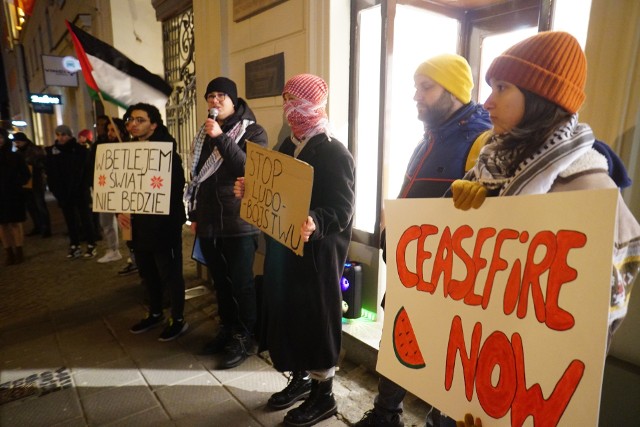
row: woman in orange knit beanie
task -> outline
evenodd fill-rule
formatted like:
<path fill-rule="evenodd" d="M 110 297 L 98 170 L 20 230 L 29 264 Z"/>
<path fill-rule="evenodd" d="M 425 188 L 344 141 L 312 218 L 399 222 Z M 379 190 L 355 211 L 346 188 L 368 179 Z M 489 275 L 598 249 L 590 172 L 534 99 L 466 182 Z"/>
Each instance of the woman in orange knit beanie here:
<path fill-rule="evenodd" d="M 595 138 L 588 124 L 579 123 L 577 113 L 585 98 L 584 90 L 587 68 L 585 55 L 574 37 L 564 32 L 551 31 L 539 33 L 511 47 L 494 60 L 487 72 L 486 79 L 493 91 L 483 106 L 489 111 L 493 126 L 493 136 L 481 151 L 475 167 L 461 180 L 452 183 L 454 205 L 461 209 L 478 208 L 483 202 L 485 196 L 508 196 L 617 187 L 609 175 L 607 159 L 594 149 Z M 609 319 L 609 341 L 626 314 L 632 284 L 640 268 L 640 227 L 620 196 L 618 196 L 617 219 L 617 237 L 615 243 Z"/>

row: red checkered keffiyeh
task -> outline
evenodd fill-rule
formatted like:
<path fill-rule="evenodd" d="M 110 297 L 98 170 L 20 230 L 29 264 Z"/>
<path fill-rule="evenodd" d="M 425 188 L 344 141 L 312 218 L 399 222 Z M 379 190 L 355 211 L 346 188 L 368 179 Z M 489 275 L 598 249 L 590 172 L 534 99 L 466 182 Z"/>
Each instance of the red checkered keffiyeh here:
<path fill-rule="evenodd" d="M 288 80 L 284 87 L 283 94 L 288 93 L 299 99 L 285 101 L 283 106 L 284 112 L 288 122 L 292 130 L 293 136 L 302 141 L 307 139 L 319 133 L 328 132 L 328 118 L 326 112 L 326 108 L 328 93 L 328 87 L 325 81 L 320 77 L 310 74 L 301 74 L 295 76 Z"/>

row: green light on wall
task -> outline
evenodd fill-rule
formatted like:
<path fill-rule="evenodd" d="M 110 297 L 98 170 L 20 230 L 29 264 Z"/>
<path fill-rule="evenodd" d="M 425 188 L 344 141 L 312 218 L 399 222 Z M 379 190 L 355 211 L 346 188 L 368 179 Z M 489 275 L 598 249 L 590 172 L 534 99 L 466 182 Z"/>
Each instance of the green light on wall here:
<path fill-rule="evenodd" d="M 375 322 L 377 316 L 375 312 L 370 311 L 363 308 L 361 311 L 361 317 Z"/>

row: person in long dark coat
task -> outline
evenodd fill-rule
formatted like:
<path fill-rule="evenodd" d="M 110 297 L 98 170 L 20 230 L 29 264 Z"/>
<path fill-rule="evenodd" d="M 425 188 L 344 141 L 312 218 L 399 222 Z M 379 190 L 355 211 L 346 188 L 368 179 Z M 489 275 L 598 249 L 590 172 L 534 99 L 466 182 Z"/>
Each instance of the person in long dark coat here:
<path fill-rule="evenodd" d="M 12 143 L 5 129 L 0 129 L 0 237 L 5 253 L 5 265 L 17 264 L 23 262 L 23 244 L 24 238 L 22 224 L 26 219 L 26 205 L 23 187 L 29 180 L 31 175 L 27 165 L 23 158 L 12 150 Z"/>
<path fill-rule="evenodd" d="M 51 224 L 49 211 L 45 200 L 46 186 L 46 179 L 45 168 L 46 154 L 44 148 L 35 144 L 22 132 L 14 133 L 14 142 L 17 148 L 16 153 L 22 156 L 30 169 L 32 174 L 31 185 L 24 188 L 27 210 L 34 224 L 33 230 L 25 235 L 32 236 L 40 234 L 45 238 L 51 237 Z"/>
<path fill-rule="evenodd" d="M 355 173 L 354 160 L 345 146 L 330 134 L 325 110 L 328 94 L 327 84 L 319 77 L 309 74 L 293 76 L 285 85 L 283 93 L 285 114 L 293 134 L 281 144 L 279 151 L 310 164 L 314 169 L 309 215 L 305 223 L 301 225 L 301 237 L 304 242 L 303 258 L 268 236 L 264 266 L 262 340 L 269 352 L 275 368 L 280 371 L 292 371 L 290 381 L 285 389 L 272 395 L 268 402 L 269 408 L 280 409 L 290 407 L 298 400 L 306 398 L 302 405 L 289 411 L 284 418 L 285 425 L 294 426 L 312 425 L 335 414 L 338 409 L 332 391 L 332 383 L 341 345 L 342 296 L 340 284 L 351 236 L 355 199 Z M 243 193 L 243 180 L 238 180 L 234 189 L 237 196 Z"/>

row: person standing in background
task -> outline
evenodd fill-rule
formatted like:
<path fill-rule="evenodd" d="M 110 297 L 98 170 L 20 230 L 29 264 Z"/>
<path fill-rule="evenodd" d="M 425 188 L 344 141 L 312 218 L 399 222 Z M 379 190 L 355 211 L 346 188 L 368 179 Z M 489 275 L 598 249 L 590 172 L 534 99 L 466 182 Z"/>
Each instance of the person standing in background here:
<path fill-rule="evenodd" d="M 90 150 L 93 144 L 93 133 L 88 129 L 82 129 L 82 130 L 78 132 L 78 135 L 77 142 L 81 145 Z"/>
<path fill-rule="evenodd" d="M 28 182 L 31 175 L 24 159 L 12 150 L 12 143 L 6 129 L 0 127 L 0 238 L 5 254 L 5 266 L 22 263 L 24 259 L 23 248 L 24 238 L 22 224 L 26 219 L 25 195 L 22 187 Z"/>
<path fill-rule="evenodd" d="M 65 125 L 60 125 L 55 129 L 56 139 L 55 145 L 44 148 L 47 154 L 46 166 L 49 188 L 56 198 L 62 210 L 69 235 L 70 244 L 67 259 L 75 259 L 81 257 L 88 259 L 93 258 L 97 253 L 96 240 L 90 205 L 91 201 L 91 192 L 89 182 L 89 150 L 77 143 L 69 127 Z M 80 246 L 80 229 L 81 227 L 88 245 L 83 256 Z"/>
<path fill-rule="evenodd" d="M 45 166 L 46 154 L 44 148 L 36 145 L 22 132 L 14 133 L 14 142 L 17 148 L 17 153 L 22 156 L 31 170 L 32 177 L 30 187 L 25 189 L 26 203 L 28 212 L 31 217 L 34 227 L 26 236 L 40 235 L 44 238 L 51 237 L 51 224 L 49 211 L 45 200 L 46 184 Z"/>
<path fill-rule="evenodd" d="M 129 252 L 127 262 L 124 267 L 118 270 L 117 274 L 121 276 L 129 275 L 138 272 L 138 269 L 135 258 L 135 254 L 131 239 L 124 239 Z M 129 119 L 131 111 L 131 106 L 126 111 L 123 116 L 124 130 L 118 124 L 118 129 L 117 129 L 121 136 L 123 141 L 131 141 L 131 128 L 134 122 Z M 108 128 L 108 135 L 115 130 L 112 126 Z"/>
<path fill-rule="evenodd" d="M 99 212 L 98 217 L 104 242 L 106 245 L 106 253 L 96 261 L 99 263 L 107 263 L 121 260 L 122 256 L 119 250 L 119 241 L 117 220 L 115 214 L 111 212 Z M 91 164 L 90 168 L 91 178 L 93 184 L 95 162 L 98 145 L 106 143 L 115 143 L 119 142 L 119 137 L 124 141 L 128 141 L 128 136 L 122 120 L 118 118 L 112 118 L 113 122 L 118 128 L 118 131 L 110 122 L 107 126 L 107 140 L 98 140 L 91 146 Z"/>

